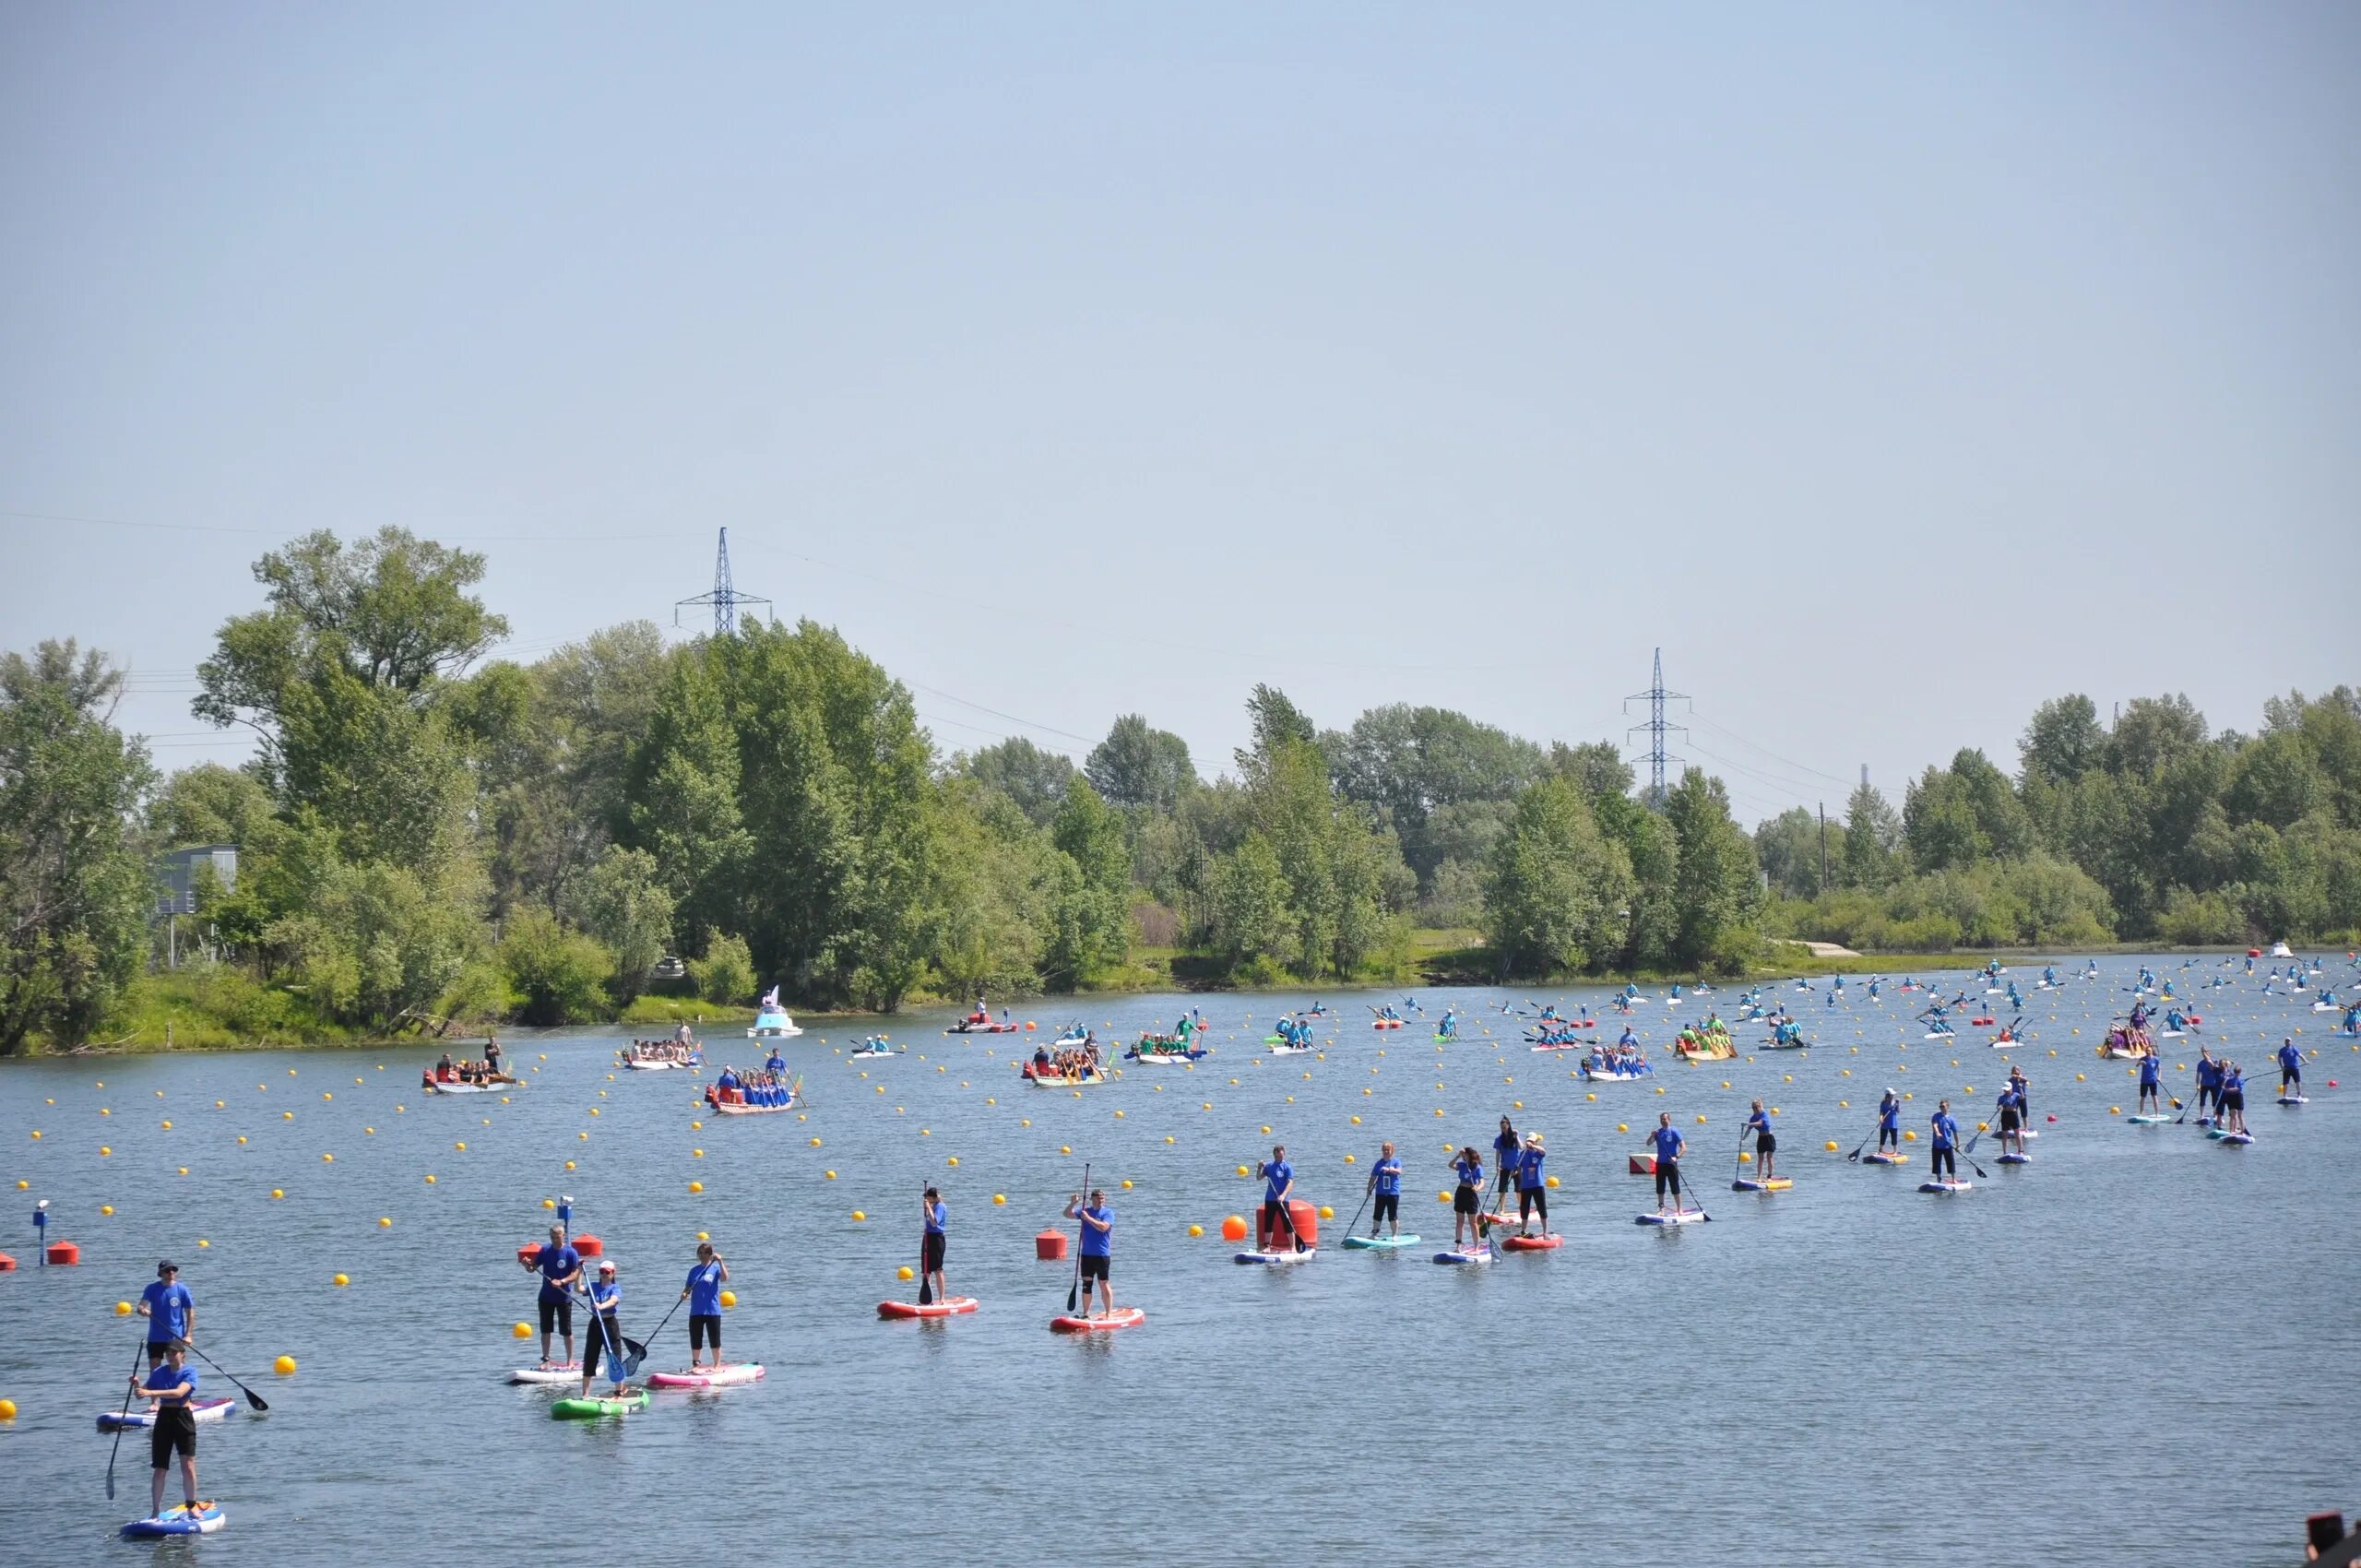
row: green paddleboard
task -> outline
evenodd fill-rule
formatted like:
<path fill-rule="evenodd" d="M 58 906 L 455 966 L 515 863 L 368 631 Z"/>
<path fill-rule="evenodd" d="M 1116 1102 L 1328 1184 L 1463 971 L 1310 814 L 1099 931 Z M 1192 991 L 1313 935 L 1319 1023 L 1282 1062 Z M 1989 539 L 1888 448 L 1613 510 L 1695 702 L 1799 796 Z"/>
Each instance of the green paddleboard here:
<path fill-rule="evenodd" d="M 552 1403 L 551 1413 L 554 1420 L 589 1420 L 621 1416 L 645 1409 L 650 1402 L 650 1396 L 644 1389 L 621 1397 L 566 1398 Z"/>
<path fill-rule="evenodd" d="M 1405 1234 L 1396 1236 L 1376 1237 L 1355 1235 L 1347 1237 L 1341 1244 L 1347 1250 L 1389 1250 L 1416 1244 L 1420 1241 L 1417 1235 Z"/>

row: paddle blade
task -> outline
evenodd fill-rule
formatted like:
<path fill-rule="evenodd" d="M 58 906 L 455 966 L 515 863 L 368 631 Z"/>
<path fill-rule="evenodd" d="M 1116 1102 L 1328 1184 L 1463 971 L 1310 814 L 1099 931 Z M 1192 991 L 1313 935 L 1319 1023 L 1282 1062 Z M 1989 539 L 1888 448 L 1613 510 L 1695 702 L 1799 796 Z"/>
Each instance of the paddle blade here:
<path fill-rule="evenodd" d="M 241 1387 L 250 1407 L 258 1413 L 267 1413 L 270 1407 L 263 1398 L 249 1388 L 244 1388 Z"/>
<path fill-rule="evenodd" d="M 921 1275 L 921 1289 L 919 1294 L 919 1305 L 931 1305 L 933 1300 L 931 1276 Z"/>
<path fill-rule="evenodd" d="M 1071 1315 L 1077 1311 L 1080 1277 L 1078 1271 L 1070 1288 L 1066 1304 L 1067 1313 Z"/>

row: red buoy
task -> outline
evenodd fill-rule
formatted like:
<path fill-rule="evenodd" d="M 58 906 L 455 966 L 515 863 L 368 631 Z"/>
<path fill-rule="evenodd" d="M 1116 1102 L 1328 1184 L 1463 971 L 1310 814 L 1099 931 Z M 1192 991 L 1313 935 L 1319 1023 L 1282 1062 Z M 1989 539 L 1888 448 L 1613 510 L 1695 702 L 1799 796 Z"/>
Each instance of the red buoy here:
<path fill-rule="evenodd" d="M 1068 1239 L 1063 1232 L 1052 1228 L 1036 1235 L 1037 1261 L 1062 1261 L 1067 1255 Z"/>
<path fill-rule="evenodd" d="M 77 1244 L 66 1240 L 48 1243 L 45 1252 L 46 1262 L 52 1265 L 76 1265 L 80 1262 L 80 1250 Z"/>
<path fill-rule="evenodd" d="M 5 1253 L 0 1253 L 0 1272 L 14 1271 L 17 1267 L 17 1262 L 12 1256 Z"/>
<path fill-rule="evenodd" d="M 1267 1222 L 1263 1211 L 1257 1210 L 1257 1250 L 1271 1251 L 1285 1248 L 1292 1251 L 1294 1240 L 1299 1238 L 1306 1249 L 1315 1248 L 1318 1241 L 1318 1214 L 1313 1205 L 1299 1199 L 1290 1199 L 1287 1205 L 1288 1218 L 1294 1226 L 1295 1236 L 1289 1236 L 1286 1225 L 1273 1225 Z"/>
<path fill-rule="evenodd" d="M 586 1234 L 571 1238 L 571 1243 L 583 1258 L 596 1258 L 603 1253 L 603 1242 L 597 1236 Z"/>

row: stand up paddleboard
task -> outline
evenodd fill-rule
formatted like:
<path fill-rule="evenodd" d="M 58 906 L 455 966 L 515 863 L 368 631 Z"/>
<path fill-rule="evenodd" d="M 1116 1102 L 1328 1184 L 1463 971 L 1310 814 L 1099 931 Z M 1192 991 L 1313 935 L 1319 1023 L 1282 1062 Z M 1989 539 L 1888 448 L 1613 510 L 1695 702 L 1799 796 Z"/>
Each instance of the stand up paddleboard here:
<path fill-rule="evenodd" d="M 1341 1245 L 1347 1250 L 1391 1250 L 1416 1244 L 1420 1241 L 1418 1236 L 1411 1234 L 1379 1237 L 1354 1235 L 1345 1237 Z"/>
<path fill-rule="evenodd" d="M 1703 1210 L 1683 1210 L 1673 1214 L 1658 1213 L 1647 1213 L 1635 1217 L 1635 1223 L 1643 1225 L 1675 1226 L 1699 1222 L 1706 1218 Z"/>
<path fill-rule="evenodd" d="M 1880 1165 L 1900 1165 L 1907 1162 L 1907 1157 L 1899 1151 L 1880 1151 L 1862 1156 L 1862 1163 Z"/>
<path fill-rule="evenodd" d="M 2309 1103 L 2308 1096 L 2299 1094 L 2292 1096 L 2284 1095 L 2277 1097 L 2276 1103 L 2283 1106 L 2298 1106 Z"/>
<path fill-rule="evenodd" d="M 1113 1310 L 1109 1315 L 1085 1317 L 1063 1315 L 1052 1317 L 1050 1325 L 1053 1332 L 1067 1333 L 1080 1333 L 1116 1329 L 1136 1325 L 1144 1322 L 1145 1314 L 1143 1309 L 1129 1307 Z"/>
<path fill-rule="evenodd" d="M 658 1372 L 650 1374 L 646 1381 L 653 1387 L 685 1389 L 716 1388 L 742 1384 L 760 1380 L 765 1376 L 765 1369 L 761 1363 L 734 1363 L 721 1366 L 673 1372 Z"/>
<path fill-rule="evenodd" d="M 1287 1248 L 1265 1251 L 1252 1250 L 1242 1251 L 1235 1254 L 1234 1262 L 1240 1265 L 1293 1265 L 1308 1262 L 1317 1255 L 1317 1248 L 1308 1248 L 1300 1252 Z"/>
<path fill-rule="evenodd" d="M 881 1318 L 891 1319 L 937 1318 L 971 1313 L 978 1310 L 979 1304 L 977 1299 L 970 1297 L 953 1297 L 924 1304 L 891 1301 L 880 1302 L 877 1310 Z"/>
<path fill-rule="evenodd" d="M 1480 1245 L 1472 1249 L 1451 1249 L 1435 1253 L 1432 1260 L 1436 1265 L 1487 1265 L 1494 1260 L 1489 1247 Z"/>
<path fill-rule="evenodd" d="M 2030 1155 L 2020 1153 L 2003 1153 L 1996 1158 L 1996 1163 L 2006 1165 L 2024 1165 L 2030 1162 Z"/>
<path fill-rule="evenodd" d="M 152 1517 L 131 1522 L 122 1527 L 121 1535 L 133 1539 L 215 1533 L 223 1527 L 227 1518 L 219 1503 L 200 1503 L 193 1506 L 178 1505 Z"/>
<path fill-rule="evenodd" d="M 2174 1118 L 2162 1114 L 2136 1114 L 2129 1118 L 2130 1122 L 2135 1124 L 2145 1125 L 2168 1124 Z"/>
<path fill-rule="evenodd" d="M 1536 1251 L 1555 1249 L 1562 1244 L 1562 1236 L 1558 1233 L 1548 1233 L 1542 1235 L 1520 1235 L 1505 1238 L 1501 1244 L 1510 1251 Z"/>
<path fill-rule="evenodd" d="M 1744 1178 L 1735 1179 L 1732 1184 L 1732 1191 L 1770 1193 L 1789 1190 L 1794 1184 L 1792 1179 L 1775 1178 L 1764 1181 Z"/>
<path fill-rule="evenodd" d="M 515 1369 L 506 1378 L 511 1384 L 579 1384 L 582 1368 L 578 1362 L 561 1365 Z"/>
<path fill-rule="evenodd" d="M 96 1420 L 100 1431 L 151 1428 L 154 1423 L 154 1412 L 145 1409 L 127 1411 L 109 1410 L 100 1412 Z M 191 1401 L 189 1407 L 194 1421 L 215 1421 L 226 1418 L 236 1407 L 236 1401 L 229 1396 L 216 1396 Z"/>
<path fill-rule="evenodd" d="M 551 1408 L 552 1418 L 558 1420 L 590 1420 L 625 1416 L 647 1408 L 651 1397 L 646 1390 L 640 1390 L 617 1397 L 565 1398 L 555 1401 Z"/>
<path fill-rule="evenodd" d="M 1921 1183 L 1918 1189 L 1921 1193 L 1935 1194 L 1953 1194 L 1973 1190 L 1974 1182 L 1952 1179 L 1951 1181 L 1929 1181 Z"/>
<path fill-rule="evenodd" d="M 2240 1146 L 2250 1145 L 2253 1141 L 2252 1134 L 2242 1132 L 2232 1132 L 2219 1134 L 2220 1142 L 2229 1146 Z"/>

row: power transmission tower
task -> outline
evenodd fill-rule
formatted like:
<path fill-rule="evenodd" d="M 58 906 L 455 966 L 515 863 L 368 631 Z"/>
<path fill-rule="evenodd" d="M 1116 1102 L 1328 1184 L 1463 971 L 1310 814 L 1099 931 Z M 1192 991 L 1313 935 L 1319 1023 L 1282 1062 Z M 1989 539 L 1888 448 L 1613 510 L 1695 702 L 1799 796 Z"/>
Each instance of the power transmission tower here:
<path fill-rule="evenodd" d="M 1687 735 L 1687 728 L 1667 723 L 1665 707 L 1668 700 L 1689 701 L 1688 695 L 1666 690 L 1663 680 L 1660 647 L 1655 651 L 1651 689 L 1625 698 L 1625 712 L 1631 701 L 1646 700 L 1650 705 L 1647 722 L 1630 727 L 1627 735 L 1646 731 L 1649 737 L 1650 780 L 1644 798 L 1649 810 L 1661 812 L 1667 793 L 1667 764 L 1666 735 L 1675 732 Z"/>
<path fill-rule="evenodd" d="M 738 609 L 742 606 L 771 606 L 771 600 L 756 595 L 740 593 L 734 589 L 727 540 L 727 529 L 725 526 L 720 529 L 714 586 L 710 592 L 676 601 L 675 624 L 680 624 L 680 611 L 684 608 L 710 606 L 713 612 L 715 635 L 719 636 L 735 635 Z"/>

